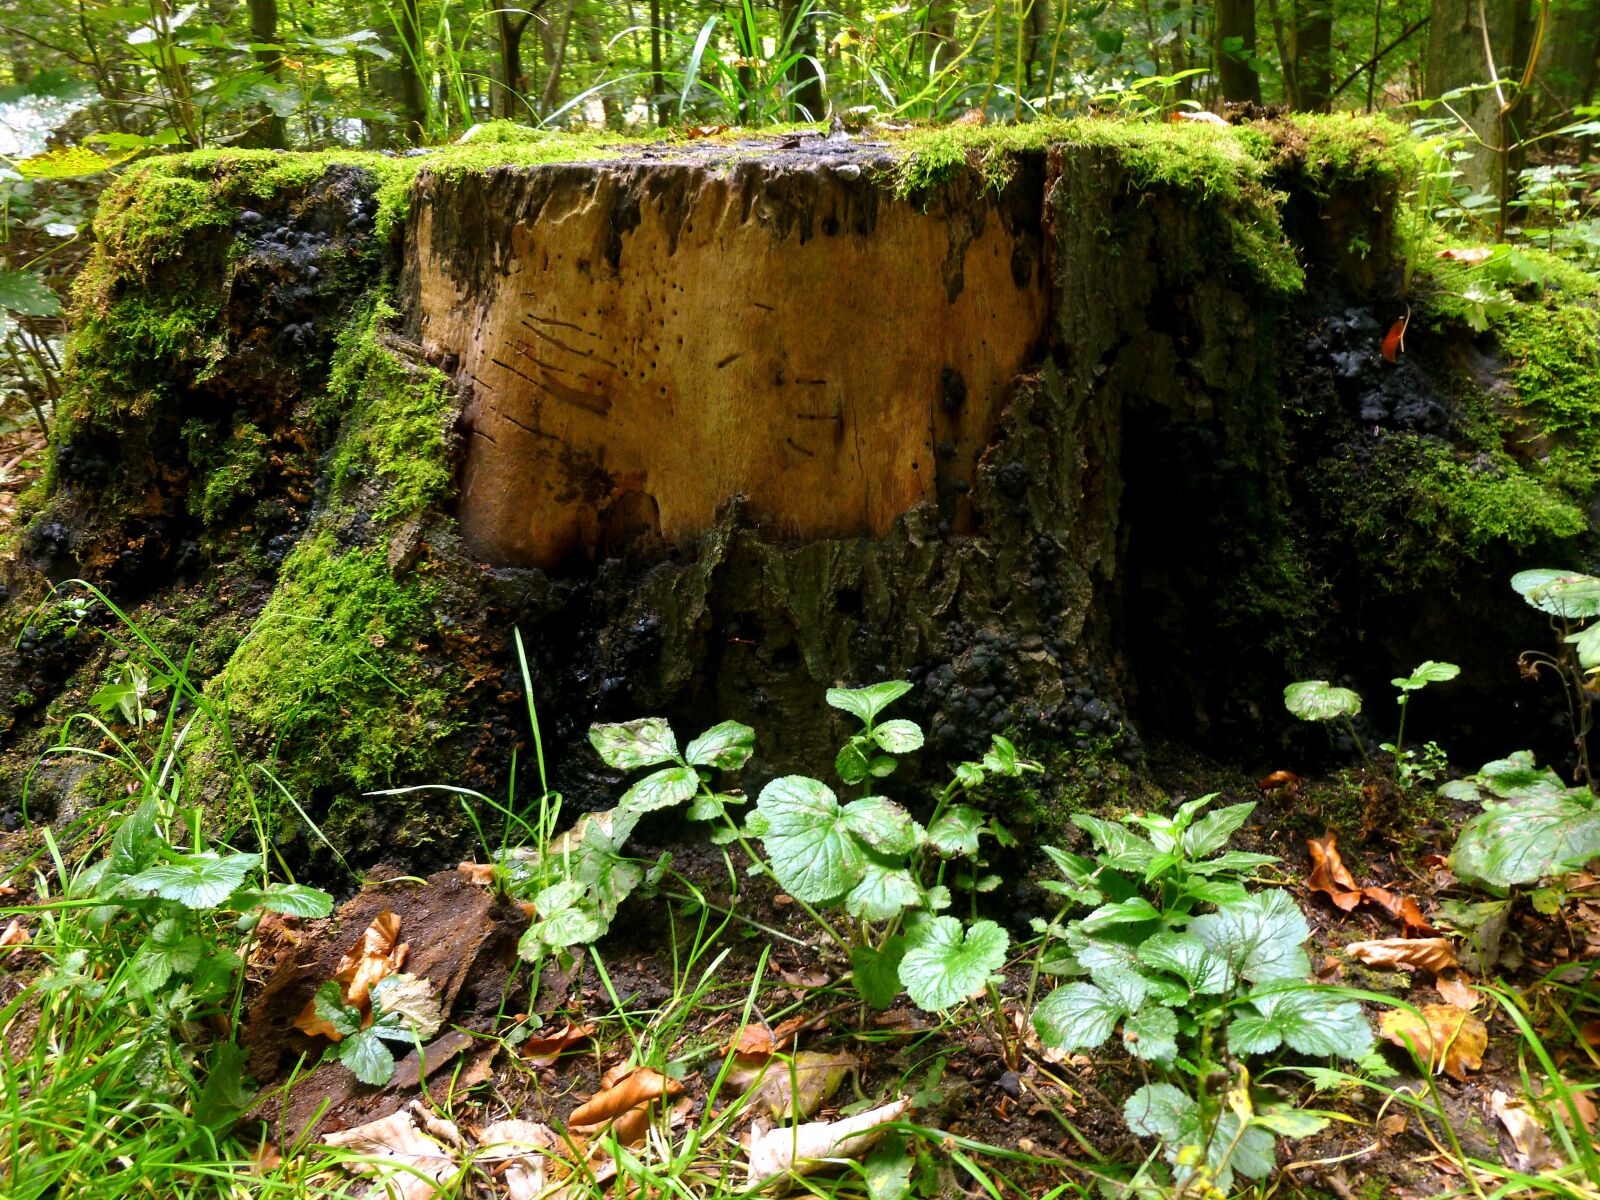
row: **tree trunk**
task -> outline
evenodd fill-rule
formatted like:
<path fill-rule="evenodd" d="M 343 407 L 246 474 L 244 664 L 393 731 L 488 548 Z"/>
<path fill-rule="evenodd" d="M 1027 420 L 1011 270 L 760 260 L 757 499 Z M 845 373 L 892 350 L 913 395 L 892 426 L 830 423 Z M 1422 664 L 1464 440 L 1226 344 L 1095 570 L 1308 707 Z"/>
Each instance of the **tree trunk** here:
<path fill-rule="evenodd" d="M 587 8 L 574 19 L 583 41 L 590 62 L 596 69 L 596 77 L 587 85 L 592 87 L 608 74 L 611 65 L 606 53 L 605 45 L 593 12 Z M 606 128 L 619 128 L 621 124 L 621 106 L 613 89 L 607 87 L 599 93 Z"/>
<path fill-rule="evenodd" d="M 577 0 L 567 0 L 559 30 L 554 30 L 547 26 L 541 26 L 541 41 L 544 46 L 547 73 L 540 97 L 541 114 L 548 117 L 561 105 L 561 79 Z"/>
<path fill-rule="evenodd" d="M 1214 11 L 1214 54 L 1222 99 L 1231 103 L 1261 103 L 1260 79 L 1255 66 L 1256 37 L 1255 0 L 1217 0 Z"/>
<path fill-rule="evenodd" d="M 789 119 L 795 121 L 820 121 L 825 114 L 822 83 L 815 61 L 815 28 L 807 0 L 781 0 L 779 45 L 780 53 L 805 55 L 788 70 L 786 86 L 789 90 Z"/>
<path fill-rule="evenodd" d="M 664 29 L 662 22 L 662 0 L 650 0 L 650 83 L 656 127 L 660 128 L 668 125 L 671 110 L 666 98 L 666 88 L 663 70 L 662 44 Z"/>
<path fill-rule="evenodd" d="M 259 44 L 276 44 L 279 13 L 277 0 L 249 0 L 250 31 L 252 40 Z M 264 145 L 269 148 L 284 148 L 286 144 L 286 121 L 274 112 L 269 112 L 264 123 L 263 133 Z M 275 84 L 281 81 L 283 59 L 280 51 L 272 48 L 255 51 L 258 64 Z"/>
<path fill-rule="evenodd" d="M 1426 95 L 1437 98 L 1459 88 L 1485 84 L 1490 75 L 1484 47 L 1486 36 L 1509 101 L 1527 58 L 1532 27 L 1532 12 L 1527 0 L 1432 0 L 1425 80 Z M 1521 103 L 1511 110 L 1503 124 L 1497 117 L 1501 106 L 1493 88 L 1482 88 L 1449 101 L 1449 108 L 1469 125 L 1474 140 L 1469 144 L 1470 158 L 1461 163 L 1462 182 L 1475 189 L 1495 189 L 1501 176 L 1513 177 L 1524 156 L 1516 146 Z M 1480 19 L 1480 12 L 1487 20 L 1487 28 Z"/>
<path fill-rule="evenodd" d="M 497 116 L 508 119 L 517 119 L 527 114 L 522 98 L 529 89 L 522 62 L 522 40 L 529 22 L 542 4 L 533 4 L 528 12 L 513 14 L 503 7 L 496 12 L 501 85 L 496 94 L 493 108 Z"/>
<path fill-rule="evenodd" d="M 1591 103 L 1595 94 L 1597 57 L 1600 53 L 1600 0 L 1555 0 L 1551 7 L 1539 72 L 1540 94 L 1537 106 L 1541 128 L 1569 122 L 1574 108 Z"/>
<path fill-rule="evenodd" d="M 1331 65 L 1333 21 L 1331 0 L 1293 0 L 1293 20 L 1290 50 L 1296 95 L 1293 102 L 1298 109 L 1319 112 L 1328 109 L 1332 85 Z"/>

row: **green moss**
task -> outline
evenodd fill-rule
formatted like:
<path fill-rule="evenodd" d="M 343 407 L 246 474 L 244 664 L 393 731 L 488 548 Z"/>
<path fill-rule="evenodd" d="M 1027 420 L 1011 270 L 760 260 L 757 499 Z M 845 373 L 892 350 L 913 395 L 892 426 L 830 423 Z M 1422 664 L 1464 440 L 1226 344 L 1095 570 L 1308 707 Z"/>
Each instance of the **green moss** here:
<path fill-rule="evenodd" d="M 254 425 L 241 421 L 234 426 L 227 440 L 220 447 L 210 446 L 211 430 L 204 422 L 190 421 L 184 426 L 183 435 L 191 462 L 200 465 L 201 482 L 189 492 L 189 509 L 209 526 L 220 520 L 238 502 L 252 491 L 268 462 L 270 445 L 269 439 Z"/>
<path fill-rule="evenodd" d="M 104 194 L 94 221 L 96 236 L 105 254 L 115 261 L 122 272 L 144 273 L 151 267 L 180 255 L 197 231 L 229 227 L 233 212 L 220 198 L 215 187 L 207 181 L 174 174 L 169 165 L 175 160 L 159 159 L 122 180 Z"/>
<path fill-rule="evenodd" d="M 276 588 L 251 633 L 207 689 L 225 700 L 234 723 L 271 739 L 280 756 L 285 783 L 302 799 L 327 790 L 358 792 L 389 785 L 426 760 L 431 747 L 454 731 L 447 708 L 459 685 L 450 673 L 429 665 L 414 647 L 434 633 L 434 590 L 422 581 L 398 578 L 388 564 L 385 545 L 343 550 L 326 530 L 303 541 L 286 560 Z"/>
<path fill-rule="evenodd" d="M 379 520 L 422 510 L 448 492 L 452 478 L 445 440 L 455 416 L 455 393 L 446 375 L 431 366 L 406 362 L 381 341 L 385 324 L 398 314 L 381 296 L 353 319 L 339 337 L 327 394 L 334 411 L 345 415 L 347 429 L 334 454 L 330 472 L 336 492 L 359 478 L 377 479 L 384 485 L 383 496 L 372 513 Z"/>
<path fill-rule="evenodd" d="M 1351 182 L 1378 180 L 1400 184 L 1413 175 L 1417 165 L 1414 145 L 1408 134 L 1384 118 L 1353 118 L 1347 114 L 1296 114 L 1288 124 L 1298 135 L 1284 138 L 1280 153 L 1295 157 L 1304 173 Z"/>

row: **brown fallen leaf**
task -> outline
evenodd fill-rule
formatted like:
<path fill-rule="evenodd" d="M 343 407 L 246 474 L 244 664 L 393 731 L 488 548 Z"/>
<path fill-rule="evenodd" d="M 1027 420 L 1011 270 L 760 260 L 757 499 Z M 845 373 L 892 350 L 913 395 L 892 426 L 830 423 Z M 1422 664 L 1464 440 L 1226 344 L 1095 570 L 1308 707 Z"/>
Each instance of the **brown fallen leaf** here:
<path fill-rule="evenodd" d="M 758 1059 L 768 1057 L 786 1048 L 798 1032 L 811 1023 L 812 1018 L 808 1015 L 800 1015 L 786 1020 L 770 1028 L 763 1022 L 752 1022 L 742 1026 L 737 1034 L 726 1042 L 721 1050 L 725 1054 L 731 1053 L 738 1057 Z"/>
<path fill-rule="evenodd" d="M 597 1026 L 590 1024 L 577 1024 L 568 1020 L 562 1028 L 552 1033 L 531 1037 L 519 1046 L 520 1054 L 534 1066 L 546 1066 L 555 1062 L 561 1053 L 590 1037 L 596 1032 Z"/>
<path fill-rule="evenodd" d="M 1309 838 L 1307 844 L 1313 866 L 1306 883 L 1309 890 L 1326 895 L 1336 907 L 1348 913 L 1360 904 L 1363 895 L 1343 862 L 1337 849 L 1336 835 L 1330 831 L 1319 838 Z"/>
<path fill-rule="evenodd" d="M 1436 975 L 1460 966 L 1453 946 L 1447 938 L 1439 937 L 1426 939 L 1392 938 L 1353 942 L 1345 945 L 1347 955 L 1368 966 L 1382 969 L 1421 970 Z"/>
<path fill-rule="evenodd" d="M 775 1118 L 782 1120 L 813 1115 L 829 1099 L 858 1064 L 858 1060 L 849 1054 L 826 1054 L 811 1052 L 800 1052 L 790 1057 L 775 1057 L 759 1063 L 746 1061 L 729 1072 L 728 1082 L 744 1091 L 755 1089 L 755 1101 Z"/>
<path fill-rule="evenodd" d="M 1442 260 L 1473 264 L 1480 263 L 1488 259 L 1493 253 L 1492 249 L 1487 247 L 1453 247 L 1438 251 L 1436 257 Z"/>
<path fill-rule="evenodd" d="M 1491 1094 L 1490 1109 L 1510 1137 L 1513 1146 L 1508 1165 L 1522 1172 L 1538 1171 L 1559 1161 L 1552 1144 L 1533 1107 L 1520 1096 L 1515 1097 L 1497 1089 Z"/>
<path fill-rule="evenodd" d="M 1285 770 L 1279 770 L 1270 773 L 1263 778 L 1257 781 L 1258 790 L 1265 792 L 1283 788 L 1291 792 L 1297 791 L 1302 779 L 1293 772 Z"/>
<path fill-rule="evenodd" d="M 1430 1004 L 1421 1007 L 1421 1019 L 1409 1011 L 1395 1009 L 1384 1013 L 1380 1019 L 1380 1034 L 1395 1045 L 1411 1048 L 1418 1055 L 1426 1059 L 1436 1074 L 1439 1070 L 1464 1083 L 1468 1071 L 1481 1069 L 1487 1042 L 1487 1031 L 1483 1022 L 1472 1013 L 1448 1004 Z"/>
<path fill-rule="evenodd" d="M 28 929 L 22 925 L 20 918 L 13 918 L 0 935 L 0 949 L 16 947 L 27 944 L 31 939 L 31 935 Z"/>
<path fill-rule="evenodd" d="M 376 1177 L 377 1181 L 367 1195 L 377 1200 L 429 1200 L 442 1194 L 444 1181 L 457 1173 L 460 1165 L 456 1151 L 462 1142 L 453 1125 L 434 1116 L 415 1100 L 408 1106 L 377 1121 L 323 1136 L 322 1142 L 325 1146 L 346 1148 L 363 1159 L 339 1164 L 356 1175 Z"/>
<path fill-rule="evenodd" d="M 1441 972 L 1435 980 L 1436 987 L 1446 1002 L 1456 1007 L 1470 1010 L 1476 1008 L 1481 1001 L 1481 996 L 1471 984 L 1469 977 L 1461 970 L 1452 968 Z"/>
<path fill-rule="evenodd" d="M 792 1171 L 803 1174 L 819 1169 L 830 1159 L 857 1158 L 864 1154 L 882 1134 L 886 1125 L 900 1119 L 911 1107 L 910 1098 L 903 1098 L 847 1119 L 807 1123 L 796 1126 L 785 1124 L 769 1129 L 760 1119 L 751 1126 L 747 1183 L 754 1185 Z"/>
<path fill-rule="evenodd" d="M 573 1111 L 568 1120 L 569 1127 L 591 1127 L 604 1124 L 637 1107 L 641 1107 L 664 1096 L 674 1097 L 682 1093 L 684 1085 L 649 1068 L 637 1068 L 629 1071 L 618 1080 L 606 1086 L 604 1090 Z"/>
<path fill-rule="evenodd" d="M 554 1133 L 545 1125 L 518 1119 L 505 1119 L 484 1129 L 472 1131 L 479 1145 L 474 1157 L 475 1162 L 495 1164 L 491 1172 L 501 1178 L 506 1190 L 507 1200 L 536 1200 L 544 1192 L 546 1183 L 546 1153 L 561 1144 Z"/>
<path fill-rule="evenodd" d="M 1431 935 L 1437 932 L 1427 921 L 1414 899 L 1394 893 L 1380 887 L 1368 886 L 1362 889 L 1362 895 L 1377 904 L 1401 925 L 1405 936 L 1422 935 Z"/>
<path fill-rule="evenodd" d="M 408 944 L 399 942 L 400 918 L 390 910 L 384 910 L 368 927 L 355 947 L 342 956 L 332 980 L 340 985 L 345 1003 L 360 1009 L 365 1020 L 370 1019 L 370 990 L 377 982 L 401 969 L 408 952 Z M 308 1001 L 293 1025 L 309 1036 L 324 1036 L 336 1042 L 342 1037 L 331 1023 L 317 1015 L 314 997 Z"/>
<path fill-rule="evenodd" d="M 470 883 L 481 886 L 492 886 L 496 869 L 494 864 L 482 864 L 474 862 L 463 862 L 458 864 L 457 871 L 463 875 Z"/>

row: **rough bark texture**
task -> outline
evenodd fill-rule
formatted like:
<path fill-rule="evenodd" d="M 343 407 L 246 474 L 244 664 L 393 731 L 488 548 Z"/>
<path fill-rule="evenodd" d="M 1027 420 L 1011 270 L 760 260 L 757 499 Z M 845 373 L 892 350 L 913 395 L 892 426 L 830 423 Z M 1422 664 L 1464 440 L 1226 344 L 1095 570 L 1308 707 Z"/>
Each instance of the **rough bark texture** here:
<path fill-rule="evenodd" d="M 451 861 L 470 841 L 451 796 L 364 796 L 397 783 L 445 782 L 505 795 L 507 764 L 527 729 L 512 630 L 525 642 L 553 784 L 575 809 L 614 801 L 616 781 L 582 744 L 588 723 L 664 712 L 686 727 L 737 717 L 760 733 L 747 787 L 780 770 L 824 771 L 839 733 L 823 688 L 902 676 L 919 685 L 902 706 L 930 730 L 930 771 L 1008 728 L 1046 758 L 1092 747 L 1137 756 L 1136 727 L 1258 749 L 1289 678 L 1340 674 L 1365 630 L 1363 604 L 1384 610 L 1388 676 L 1517 619 L 1501 570 L 1513 555 L 1582 567 L 1592 548 L 1570 460 L 1553 479 L 1498 441 L 1542 421 L 1547 455 L 1590 438 L 1591 395 L 1552 422 L 1526 365 L 1513 370 L 1450 313 L 1451 284 L 1416 294 L 1416 350 L 1391 366 L 1375 350 L 1398 305 L 1392 222 L 1405 162 L 1376 126 L 1329 118 L 1230 131 L 1095 123 L 1041 126 L 1033 146 L 880 143 L 812 138 L 642 149 L 575 143 L 572 162 L 538 162 L 558 145 L 467 147 L 431 159 L 202 155 L 148 166 L 106 200 L 85 285 L 51 492 L 6 567 L 0 752 L 9 803 L 53 726 L 82 705 L 114 663 L 104 608 L 74 626 L 45 589 L 76 574 L 96 579 L 193 673 L 230 721 L 196 731 L 186 751 L 191 783 L 237 814 L 253 778 L 229 764 L 264 761 L 354 862 L 402 855 L 418 867 Z M 1505 326 L 1518 359 L 1558 376 L 1545 347 L 1570 326 L 1574 359 L 1593 350 L 1586 292 L 1527 299 L 1538 344 Z M 117 794 L 115 775 L 64 756 L 34 778 L 30 811 L 70 814 Z M 1431 504 L 1420 538 L 1392 548 L 1366 534 L 1371 515 L 1399 503 L 1398 529 Z M 1470 623 L 1443 631 L 1428 600 L 1442 587 L 1484 596 Z M 283 851 L 312 866 L 331 861 L 319 841 L 291 827 Z M 1503 523 L 1505 497 L 1539 512 Z"/>

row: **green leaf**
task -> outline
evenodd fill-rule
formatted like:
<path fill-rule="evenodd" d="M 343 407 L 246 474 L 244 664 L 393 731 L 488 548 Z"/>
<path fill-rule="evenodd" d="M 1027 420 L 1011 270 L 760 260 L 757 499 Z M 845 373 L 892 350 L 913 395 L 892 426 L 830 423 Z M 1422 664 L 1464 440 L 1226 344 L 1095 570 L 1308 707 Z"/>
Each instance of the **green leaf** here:
<path fill-rule="evenodd" d="M 147 866 L 163 843 L 156 838 L 156 824 L 160 808 L 160 797 L 152 794 L 124 818 L 113 837 L 109 870 L 120 875 L 132 875 Z"/>
<path fill-rule="evenodd" d="M 653 773 L 636 782 L 620 799 L 618 807 L 637 813 L 655 811 L 681 804 L 693 797 L 699 789 L 700 781 L 695 768 L 686 766 L 674 766 Z"/>
<path fill-rule="evenodd" d="M 1189 873 L 1208 876 L 1223 873 L 1246 873 L 1259 867 L 1273 864 L 1281 861 L 1277 856 L 1239 851 L 1228 851 L 1215 857 L 1201 862 L 1191 863 L 1188 868 Z"/>
<path fill-rule="evenodd" d="M 912 685 L 905 681 L 885 681 L 862 688 L 852 689 L 829 688 L 825 696 L 826 702 L 832 707 L 853 714 L 865 725 L 871 725 L 878 714 L 896 700 L 912 690 Z"/>
<path fill-rule="evenodd" d="M 1479 780 L 1494 794 L 1509 799 L 1524 799 L 1540 797 L 1564 797 L 1569 790 L 1556 773 L 1548 768 L 1537 768 L 1532 750 L 1515 751 L 1505 758 L 1485 764 L 1479 772 Z"/>
<path fill-rule="evenodd" d="M 1193 918 L 1188 931 L 1205 943 L 1212 952 L 1227 961 L 1237 974 L 1255 983 L 1281 979 L 1303 980 L 1311 970 L 1304 944 L 1311 934 L 1304 916 L 1294 899 L 1285 891 L 1271 890 L 1255 893 L 1247 901 L 1218 908 L 1217 912 Z"/>
<path fill-rule="evenodd" d="M 924 742 L 924 734 L 920 727 L 912 721 L 903 719 L 893 719 L 874 727 L 873 738 L 882 749 L 891 754 L 909 753 L 921 748 Z"/>
<path fill-rule="evenodd" d="M 1160 1139 L 1168 1162 L 1177 1165 L 1183 1147 L 1203 1145 L 1217 1190 L 1224 1194 L 1231 1192 L 1234 1170 L 1254 1179 L 1269 1175 L 1275 1163 L 1275 1140 L 1270 1132 L 1258 1127 L 1241 1128 L 1240 1118 L 1230 1110 L 1221 1114 L 1207 1138 L 1201 1128 L 1200 1108 L 1191 1098 L 1170 1083 L 1152 1083 L 1139 1088 L 1124 1104 L 1124 1120 L 1134 1133 Z M 1175 1176 L 1180 1184 L 1192 1174 L 1191 1168 L 1179 1167 Z"/>
<path fill-rule="evenodd" d="M 0 308 L 18 315 L 44 317 L 58 315 L 62 310 L 60 299 L 41 275 L 30 271 L 10 271 L 0 270 Z"/>
<path fill-rule="evenodd" d="M 220 857 L 214 853 L 178 857 L 170 862 L 149 867 L 128 879 L 127 884 L 136 890 L 176 901 L 191 909 L 201 910 L 215 908 L 228 898 L 262 863 L 258 854 L 236 854 Z"/>
<path fill-rule="evenodd" d="M 1156 847 L 1121 824 L 1082 813 L 1074 813 L 1071 818 L 1074 824 L 1086 831 L 1101 853 L 1103 865 L 1113 870 L 1143 872 L 1156 855 Z"/>
<path fill-rule="evenodd" d="M 1600 809 L 1587 789 L 1572 789 L 1557 797 L 1538 796 L 1513 803 L 1493 804 L 1465 825 L 1451 853 L 1450 867 L 1462 880 L 1479 881 L 1499 888 L 1528 883 L 1576 868 L 1600 854 Z"/>
<path fill-rule="evenodd" d="M 1460 673 L 1460 667 L 1452 663 L 1427 660 L 1418 666 L 1409 677 L 1396 678 L 1391 680 L 1392 685 L 1404 692 L 1409 692 L 1419 690 L 1431 683 L 1446 682 L 1455 679 Z"/>
<path fill-rule="evenodd" d="M 891 1006 L 902 990 L 898 972 L 907 948 L 907 939 L 903 934 L 891 937 L 881 950 L 868 946 L 859 946 L 852 949 L 851 958 L 854 986 L 864 1002 L 874 1009 L 883 1010 Z"/>
<path fill-rule="evenodd" d="M 1100 904 L 1105 897 L 1096 885 L 1098 866 L 1094 861 L 1083 856 L 1069 853 L 1052 846 L 1045 845 L 1040 847 L 1065 878 L 1065 882 L 1044 880 L 1040 885 L 1043 889 L 1068 898 L 1081 905 L 1090 906 Z M 932 830 L 928 836 L 933 840 Z"/>
<path fill-rule="evenodd" d="M 395 1059 L 377 1032 L 370 1028 L 358 1031 L 339 1044 L 338 1060 L 352 1072 L 359 1081 L 370 1086 L 380 1086 L 387 1083 L 394 1073 Z"/>
<path fill-rule="evenodd" d="M 1187 1129 L 1198 1126 L 1198 1109 L 1194 1100 L 1173 1084 L 1157 1082 L 1145 1085 L 1134 1092 L 1124 1104 L 1123 1115 L 1125 1123 L 1136 1135 L 1156 1138 L 1167 1144 L 1177 1144 Z"/>
<path fill-rule="evenodd" d="M 868 1200 L 904 1200 L 911 1195 L 911 1177 L 916 1158 L 910 1151 L 907 1138 L 903 1133 L 893 1132 L 887 1137 L 868 1155 L 863 1164 Z"/>
<path fill-rule="evenodd" d="M 917 828 L 910 816 L 900 805 L 881 797 L 866 797 L 844 806 L 841 818 L 843 825 L 880 853 L 891 855 L 907 854 L 916 847 L 918 841 Z"/>
<path fill-rule="evenodd" d="M 328 1023 L 344 1038 L 361 1031 L 361 1014 L 357 1009 L 345 1003 L 341 986 L 331 979 L 320 986 L 314 996 L 314 1011 L 317 1016 Z"/>
<path fill-rule="evenodd" d="M 685 757 L 691 765 L 708 766 L 726 770 L 736 770 L 744 766 L 753 753 L 755 734 L 752 728 L 735 721 L 725 721 L 711 728 L 692 741 L 685 750 Z"/>
<path fill-rule="evenodd" d="M 1184 831 L 1180 842 L 1184 855 L 1191 859 L 1201 859 L 1222 848 L 1237 830 L 1244 824 L 1256 806 L 1253 801 L 1220 808 L 1210 813 Z"/>
<path fill-rule="evenodd" d="M 1253 1123 L 1278 1135 L 1298 1139 L 1312 1136 L 1325 1130 L 1331 1122 L 1328 1118 L 1311 1111 L 1286 1107 L 1259 1109 L 1252 1118 Z"/>
<path fill-rule="evenodd" d="M 1189 933 L 1168 931 L 1155 934 L 1138 947 L 1137 956 L 1141 963 L 1179 976 L 1194 994 L 1221 994 L 1231 990 L 1235 982 L 1235 976 L 1226 959 L 1216 954 L 1197 937 Z"/>
<path fill-rule="evenodd" d="M 906 868 L 882 863 L 875 856 L 867 856 L 864 878 L 845 897 L 845 909 L 851 916 L 868 921 L 883 921 L 892 919 L 920 901 L 921 894 L 913 877 Z"/>
<path fill-rule="evenodd" d="M 676 760 L 678 756 L 676 738 L 666 721 L 661 718 L 645 718 L 629 722 L 592 725 L 589 734 L 590 743 L 607 765 L 615 769 L 626 771 Z"/>
<path fill-rule="evenodd" d="M 899 968 L 900 979 L 914 1003 L 926 1011 L 943 1011 L 982 991 L 990 976 L 1003 966 L 1010 938 L 994 921 L 976 920 L 964 934 L 958 919 L 940 915 L 926 920 L 908 935 L 908 948 Z"/>
<path fill-rule="evenodd" d="M 1068 1051 L 1098 1047 L 1109 1039 L 1118 1023 L 1128 1012 L 1122 1001 L 1094 983 L 1076 982 L 1057 987 L 1037 1007 L 1033 1017 L 1034 1026 L 1044 1044 L 1054 1049 Z"/>
<path fill-rule="evenodd" d="M 1529 604 L 1547 614 L 1574 620 L 1581 620 L 1600 616 L 1600 578 L 1574 572 L 1546 569 L 1522 571 L 1512 577 L 1511 586 Z"/>
<path fill-rule="evenodd" d="M 169 918 L 158 923 L 134 956 L 131 969 L 147 991 L 160 991 L 174 975 L 186 975 L 197 966 L 205 949 L 199 937 L 186 933 L 184 923 Z"/>
<path fill-rule="evenodd" d="M 383 1026 L 379 1035 L 409 1041 L 412 1035 L 424 1043 L 434 1037 L 442 1024 L 441 998 L 438 990 L 428 979 L 407 973 L 396 973 L 385 977 L 372 987 L 371 996 L 374 1009 L 382 1017 L 373 1024 Z"/>
<path fill-rule="evenodd" d="M 566 879 L 547 887 L 533 897 L 532 903 L 541 919 L 528 930 L 544 945 L 555 948 L 591 942 L 605 933 L 609 924 L 588 907 L 586 890 L 580 880 Z"/>
<path fill-rule="evenodd" d="M 871 774 L 871 764 L 861 744 L 853 738 L 839 750 L 835 762 L 835 772 L 844 784 L 851 786 L 861 783 Z"/>
<path fill-rule="evenodd" d="M 772 780 L 760 794 L 756 807 L 765 831 L 761 836 L 774 874 L 787 893 L 809 903 L 822 903 L 841 896 L 859 883 L 866 873 L 864 849 L 847 827 L 834 793 L 822 782 L 803 776 L 785 776 Z"/>
<path fill-rule="evenodd" d="M 303 885 L 272 883 L 264 890 L 244 887 L 232 895 L 230 907 L 245 912 L 257 909 L 308 918 L 321 918 L 332 914 L 333 896 L 323 891 Z"/>
<path fill-rule="evenodd" d="M 984 824 L 984 815 L 972 806 L 956 805 L 948 809 L 932 822 L 928 830 L 929 842 L 945 857 L 975 857 L 979 850 L 979 837 Z"/>
<path fill-rule="evenodd" d="M 1600 623 L 1595 623 L 1578 632 L 1565 636 L 1564 641 L 1574 645 L 1580 666 L 1587 671 L 1600 667 Z"/>
<path fill-rule="evenodd" d="M 1122 1037 L 1125 1047 L 1137 1058 L 1164 1066 L 1172 1066 L 1176 1061 L 1178 1050 L 1177 1042 L 1178 1022 L 1173 1010 L 1157 1004 L 1147 1004 L 1124 1022 Z"/>
<path fill-rule="evenodd" d="M 224 1042 L 217 1046 L 209 1058 L 205 1082 L 195 1102 L 194 1114 L 197 1121 L 213 1129 L 231 1125 L 250 1104 L 257 1093 L 246 1070 L 246 1051 L 235 1042 Z"/>
<path fill-rule="evenodd" d="M 1236 1055 L 1269 1053 L 1284 1044 L 1299 1053 L 1316 1057 L 1339 1057 L 1357 1061 L 1373 1048 L 1371 1028 L 1359 1004 L 1338 999 L 1325 990 L 1310 984 L 1279 983 L 1258 988 L 1248 998 L 1251 1008 L 1239 1010 L 1228 1028 L 1228 1048 Z"/>
<path fill-rule="evenodd" d="M 1344 717 L 1352 717 L 1361 711 L 1362 704 L 1360 696 L 1350 689 L 1335 687 L 1323 680 L 1309 680 L 1289 684 L 1284 691 L 1285 706 L 1291 714 L 1303 720 L 1324 721 Z"/>
<path fill-rule="evenodd" d="M 1119 925 L 1133 924 L 1160 919 L 1162 913 L 1143 897 L 1135 896 L 1122 901 L 1104 905 L 1083 917 L 1078 923 L 1083 932 L 1092 933 Z"/>
<path fill-rule="evenodd" d="M 996 733 L 991 739 L 991 745 L 983 757 L 982 766 L 988 771 L 1010 777 L 1020 777 L 1023 772 L 1024 764 L 1019 760 L 1015 746 L 1010 740 Z"/>

